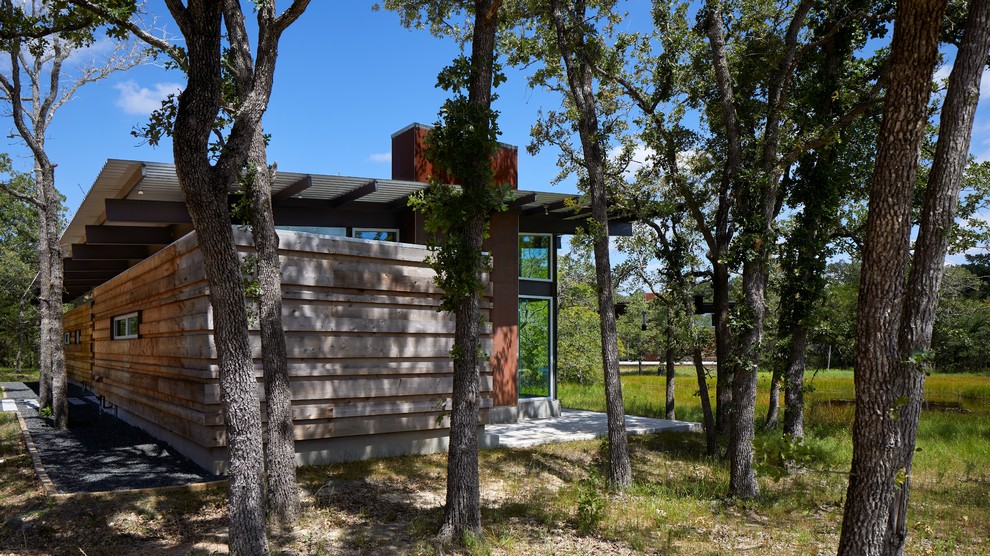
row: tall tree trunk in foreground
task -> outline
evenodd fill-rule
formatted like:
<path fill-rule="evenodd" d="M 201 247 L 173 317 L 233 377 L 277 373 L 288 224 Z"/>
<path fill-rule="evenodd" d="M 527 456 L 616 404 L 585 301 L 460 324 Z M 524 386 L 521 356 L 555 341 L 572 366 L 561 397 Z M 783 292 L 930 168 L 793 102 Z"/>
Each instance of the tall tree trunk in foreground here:
<path fill-rule="evenodd" d="M 254 127 L 258 127 L 263 107 L 237 123 L 216 166 L 211 165 L 208 148 L 220 102 L 221 34 L 222 2 L 201 2 L 190 2 L 188 7 L 169 5 L 185 39 L 188 56 L 187 85 L 180 95 L 173 130 L 173 148 L 177 174 L 203 255 L 214 319 L 214 341 L 219 365 L 220 395 L 226 429 L 229 462 L 228 477 L 229 544 L 231 552 L 239 555 L 268 553 L 268 544 L 265 532 L 264 496 L 264 466 L 260 404 L 248 332 L 246 302 L 227 198 L 229 184 L 235 180 L 246 161 Z"/>
<path fill-rule="evenodd" d="M 252 232 L 258 258 L 257 275 L 262 292 L 258 299 L 263 370 L 267 416 L 267 442 L 265 446 L 267 479 L 268 526 L 275 532 L 289 532 L 298 524 L 299 498 L 296 476 L 293 421 L 285 336 L 282 317 L 281 270 L 278 249 L 279 240 L 274 223 L 271 199 L 272 173 L 267 164 L 266 147 L 261 126 L 255 133 L 248 159 L 250 176 L 249 194 L 251 201 L 251 214 Z"/>
<path fill-rule="evenodd" d="M 946 5 L 945 0 L 900 0 L 897 4 L 897 15 L 887 72 L 888 84 L 871 187 L 857 316 L 857 337 L 855 361 L 856 408 L 853 429 L 853 457 L 839 545 L 839 554 L 880 554 L 884 552 L 892 500 L 899 474 L 907 473 L 903 466 L 904 443 L 898 415 L 905 409 L 897 404 L 907 382 L 920 391 L 920 373 L 906 367 L 897 340 L 904 313 L 905 277 L 909 258 L 910 214 L 920 148 L 931 89 L 931 77 L 938 50 L 938 33 Z"/>
<path fill-rule="evenodd" d="M 50 346 L 50 399 L 46 400 L 52 409 L 55 429 L 64 429 L 68 427 L 67 379 L 66 373 L 62 318 L 63 308 L 63 262 L 60 244 L 59 208 L 60 206 L 59 195 L 55 187 L 54 166 L 43 156 L 36 172 L 36 187 L 42 200 L 41 218 L 44 223 L 42 229 L 45 234 L 39 238 L 41 246 L 41 258 L 47 258 L 47 277 L 42 276 L 42 287 L 43 305 L 48 314 L 47 325 L 47 341 Z"/>
<path fill-rule="evenodd" d="M 713 278 L 713 308 L 712 320 L 715 332 L 716 352 L 716 392 L 715 429 L 718 436 L 725 436 L 729 434 L 733 405 L 732 385 L 735 367 L 732 361 L 734 348 L 729 316 L 729 269 L 725 263 L 712 260 Z M 723 254 L 727 254 L 729 244 L 725 243 Z"/>
<path fill-rule="evenodd" d="M 478 413 L 480 406 L 480 303 L 481 292 L 475 288 L 458 301 L 455 309 L 454 370 L 448 458 L 446 501 L 443 520 L 437 537 L 443 541 L 460 540 L 466 534 L 481 535 L 480 486 L 478 463 Z M 474 5 L 475 18 L 471 48 L 471 69 L 468 87 L 468 104 L 484 121 L 476 122 L 489 132 L 495 55 L 495 37 L 502 0 L 475 0 Z M 475 206 L 463 224 L 465 247 L 472 259 L 478 262 L 473 272 L 475 281 L 480 282 L 483 243 L 487 221 L 490 217 L 489 207 Z M 490 152 L 473 159 L 474 168 L 464 178 L 463 195 L 473 198 L 485 198 L 493 186 Z"/>
<path fill-rule="evenodd" d="M 257 256 L 256 274 L 261 290 L 258 300 L 264 386 L 266 399 L 267 419 L 265 452 L 266 460 L 268 523 L 274 533 L 290 532 L 298 523 L 299 497 L 296 479 L 294 433 L 285 336 L 282 319 L 281 271 L 278 249 L 279 239 L 275 229 L 271 199 L 272 171 L 268 166 L 265 137 L 260 122 L 253 134 L 247 160 L 246 179 L 251 228 Z M 227 0 L 224 11 L 224 22 L 231 43 L 239 46 L 232 50 L 230 68 L 240 97 L 245 98 L 251 93 L 256 73 L 244 18 L 236 0 Z M 269 4 L 267 17 L 274 17 L 274 8 Z"/>
<path fill-rule="evenodd" d="M 900 411 L 896 422 L 899 453 L 894 466 L 904 470 L 904 481 L 896 485 L 886 532 L 885 550 L 886 554 L 901 554 L 904 547 L 913 455 L 915 451 L 927 363 L 913 359 L 912 355 L 926 352 L 930 347 L 940 284 L 943 276 L 948 234 L 952 227 L 964 171 L 967 162 L 976 108 L 980 94 L 981 77 L 986 67 L 990 40 L 990 0 L 971 0 L 966 30 L 956 56 L 940 118 L 939 136 L 932 167 L 907 287 L 903 320 L 900 326 L 898 341 L 900 360 L 904 367 L 895 376 L 896 387 L 901 389 L 899 400 L 906 397 L 907 403 Z"/>
<path fill-rule="evenodd" d="M 609 463 L 607 481 L 610 488 L 623 490 L 631 484 L 632 479 L 625 425 L 625 417 L 619 372 L 616 322 L 610 264 L 605 169 L 606 155 L 599 126 L 594 89 L 594 74 L 584 30 L 585 5 L 583 0 L 577 0 L 573 8 L 574 13 L 568 18 L 560 0 L 553 0 L 552 5 L 552 19 L 556 32 L 558 49 L 565 67 L 569 92 L 578 113 L 577 127 L 581 141 L 591 200 L 592 219 L 595 224 L 593 248 L 595 260 L 603 362 L 605 378 L 606 407 L 608 426 Z"/>

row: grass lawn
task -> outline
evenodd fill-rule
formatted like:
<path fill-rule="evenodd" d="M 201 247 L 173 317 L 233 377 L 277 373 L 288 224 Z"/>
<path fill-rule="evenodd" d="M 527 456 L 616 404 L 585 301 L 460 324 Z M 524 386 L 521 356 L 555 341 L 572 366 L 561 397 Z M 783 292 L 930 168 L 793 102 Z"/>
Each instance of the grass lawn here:
<path fill-rule="evenodd" d="M 603 441 L 585 441 L 523 449 L 483 451 L 480 456 L 484 538 L 464 551 L 473 554 L 703 554 L 834 554 L 850 456 L 849 428 L 853 407 L 825 401 L 852 398 L 851 373 L 833 372 L 817 376 L 809 404 L 808 433 L 814 456 L 810 470 L 778 481 L 761 476 L 762 498 L 748 503 L 724 499 L 729 477 L 724 463 L 706 458 L 701 434 L 671 433 L 630 438 L 635 484 L 624 496 L 602 493 Z M 199 493 L 92 496 L 71 500 L 46 500 L 40 495 L 30 464 L 19 443 L 16 420 L 0 414 L 0 553 L 113 554 L 208 554 L 224 552 L 224 493 L 221 488 Z M 446 465 L 445 455 L 439 454 L 300 468 L 299 478 L 304 505 L 301 527 L 295 536 L 272 540 L 274 554 L 450 554 L 433 545 L 432 537 L 442 518 Z M 965 411 L 930 411 L 923 413 L 909 522 L 908 554 L 990 554 L 990 421 L 987 408 L 990 376 L 934 376 L 929 383 L 932 399 L 963 403 Z M 653 416 L 661 412 L 662 379 L 655 376 L 622 376 L 628 412 Z M 698 398 L 692 396 L 693 375 L 686 371 L 678 377 L 679 418 L 697 419 Z M 560 387 L 564 405 L 601 409 L 592 388 Z"/>

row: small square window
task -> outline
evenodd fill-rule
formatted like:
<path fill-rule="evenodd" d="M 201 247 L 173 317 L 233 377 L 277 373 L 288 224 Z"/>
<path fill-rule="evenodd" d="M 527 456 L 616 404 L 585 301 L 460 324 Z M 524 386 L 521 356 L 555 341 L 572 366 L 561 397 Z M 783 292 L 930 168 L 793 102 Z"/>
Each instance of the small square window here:
<path fill-rule="evenodd" d="M 112 320 L 112 331 L 113 339 L 134 339 L 138 338 L 138 313 L 135 312 L 115 317 Z"/>
<path fill-rule="evenodd" d="M 395 229 L 382 229 L 360 228 L 354 228 L 351 235 L 355 238 L 382 241 L 396 242 L 399 241 L 399 230 Z"/>
<path fill-rule="evenodd" d="M 71 344 L 71 336 L 70 332 L 66 331 L 64 333 L 64 344 L 67 345 Z"/>

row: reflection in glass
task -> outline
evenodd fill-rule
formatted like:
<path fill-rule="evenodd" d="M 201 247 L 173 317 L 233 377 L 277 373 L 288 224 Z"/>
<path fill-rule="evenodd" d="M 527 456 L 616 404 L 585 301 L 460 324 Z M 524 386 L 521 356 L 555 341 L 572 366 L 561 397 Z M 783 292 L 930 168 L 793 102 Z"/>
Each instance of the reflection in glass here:
<path fill-rule="evenodd" d="M 353 237 L 362 239 L 397 242 L 398 240 L 398 230 L 359 229 L 353 229 Z"/>
<path fill-rule="evenodd" d="M 547 299 L 535 299 L 519 298 L 519 394 L 520 398 L 533 397 L 551 397 L 551 369 L 550 312 L 551 302 Z"/>
<path fill-rule="evenodd" d="M 519 238 L 520 268 L 520 277 L 526 279 L 535 279 L 550 280 L 551 243 L 553 238 L 549 235 L 529 234 L 521 234 Z"/>

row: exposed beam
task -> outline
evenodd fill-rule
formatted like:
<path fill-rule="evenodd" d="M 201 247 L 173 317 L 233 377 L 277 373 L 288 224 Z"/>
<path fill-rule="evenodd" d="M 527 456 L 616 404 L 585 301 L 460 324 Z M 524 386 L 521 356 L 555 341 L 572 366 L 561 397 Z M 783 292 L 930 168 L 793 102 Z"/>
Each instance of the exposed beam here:
<path fill-rule="evenodd" d="M 354 201 L 378 191 L 378 180 L 373 180 L 363 185 L 354 188 L 328 201 L 329 207 L 336 208 L 348 203 Z"/>
<path fill-rule="evenodd" d="M 411 195 L 406 195 L 388 203 L 388 209 L 393 212 L 396 211 L 403 210 L 408 208 L 408 202 Z"/>
<path fill-rule="evenodd" d="M 569 199 L 561 199 L 561 200 L 546 204 L 526 210 L 521 213 L 523 216 L 534 215 L 542 213 L 546 215 L 555 211 L 565 208 L 567 208 L 572 201 Z"/>
<path fill-rule="evenodd" d="M 122 244 L 126 245 L 145 244 L 168 244 L 174 241 L 174 232 L 171 226 L 158 227 L 144 226 L 102 226 L 86 225 L 86 244 Z"/>
<path fill-rule="evenodd" d="M 306 174 L 306 176 L 284 188 L 272 194 L 271 199 L 273 204 L 277 204 L 290 198 L 312 186 L 312 176 Z"/>
<path fill-rule="evenodd" d="M 111 271 L 116 271 L 121 272 L 129 268 L 127 261 L 105 260 L 76 260 L 67 258 L 63 260 L 63 267 L 65 272 L 76 271 L 94 271 L 98 272 Z"/>
<path fill-rule="evenodd" d="M 105 271 L 64 271 L 64 280 L 68 282 L 69 281 L 92 279 L 99 279 L 108 280 L 118 275 L 124 271 L 103 270 Z"/>
<path fill-rule="evenodd" d="M 191 223 L 192 221 L 187 210 L 185 203 L 170 201 L 151 201 L 120 199 L 105 199 L 106 221 L 127 222 L 170 223 Z"/>
<path fill-rule="evenodd" d="M 401 214 L 389 211 L 382 210 L 382 206 L 367 207 L 365 203 L 356 202 L 335 210 L 327 210 L 326 201 L 320 201 L 303 203 L 296 199 L 292 201 L 292 205 L 280 205 L 273 208 L 275 224 L 279 226 L 349 227 L 386 228 L 401 228 L 403 223 Z"/>
<path fill-rule="evenodd" d="M 89 288 L 101 285 L 109 280 L 110 278 L 105 279 L 101 278 L 87 278 L 85 279 L 78 279 L 66 280 L 64 285 L 67 290 L 76 290 L 85 288 Z"/>
<path fill-rule="evenodd" d="M 585 219 L 592 214 L 590 207 L 578 207 L 576 212 L 572 214 L 563 217 L 564 220 L 578 220 Z"/>
<path fill-rule="evenodd" d="M 146 166 L 142 161 L 135 169 L 125 182 L 123 186 L 115 197 L 117 199 L 125 199 L 144 179 L 146 171 Z"/>
<path fill-rule="evenodd" d="M 519 233 L 542 233 L 575 234 L 578 227 L 585 227 L 580 220 L 566 220 L 554 215 L 549 216 L 539 215 L 540 216 L 521 217 L 519 223 Z M 632 226 L 630 222 L 609 220 L 609 236 L 632 236 Z"/>
<path fill-rule="evenodd" d="M 530 193 L 522 195 L 516 198 L 512 201 L 508 203 L 507 209 L 510 211 L 521 208 L 524 205 L 529 204 L 536 201 L 537 195 L 536 193 Z"/>
<path fill-rule="evenodd" d="M 121 260 L 144 259 L 148 256 L 149 252 L 148 248 L 143 245 L 94 245 L 72 244 L 72 259 L 77 260 Z"/>

